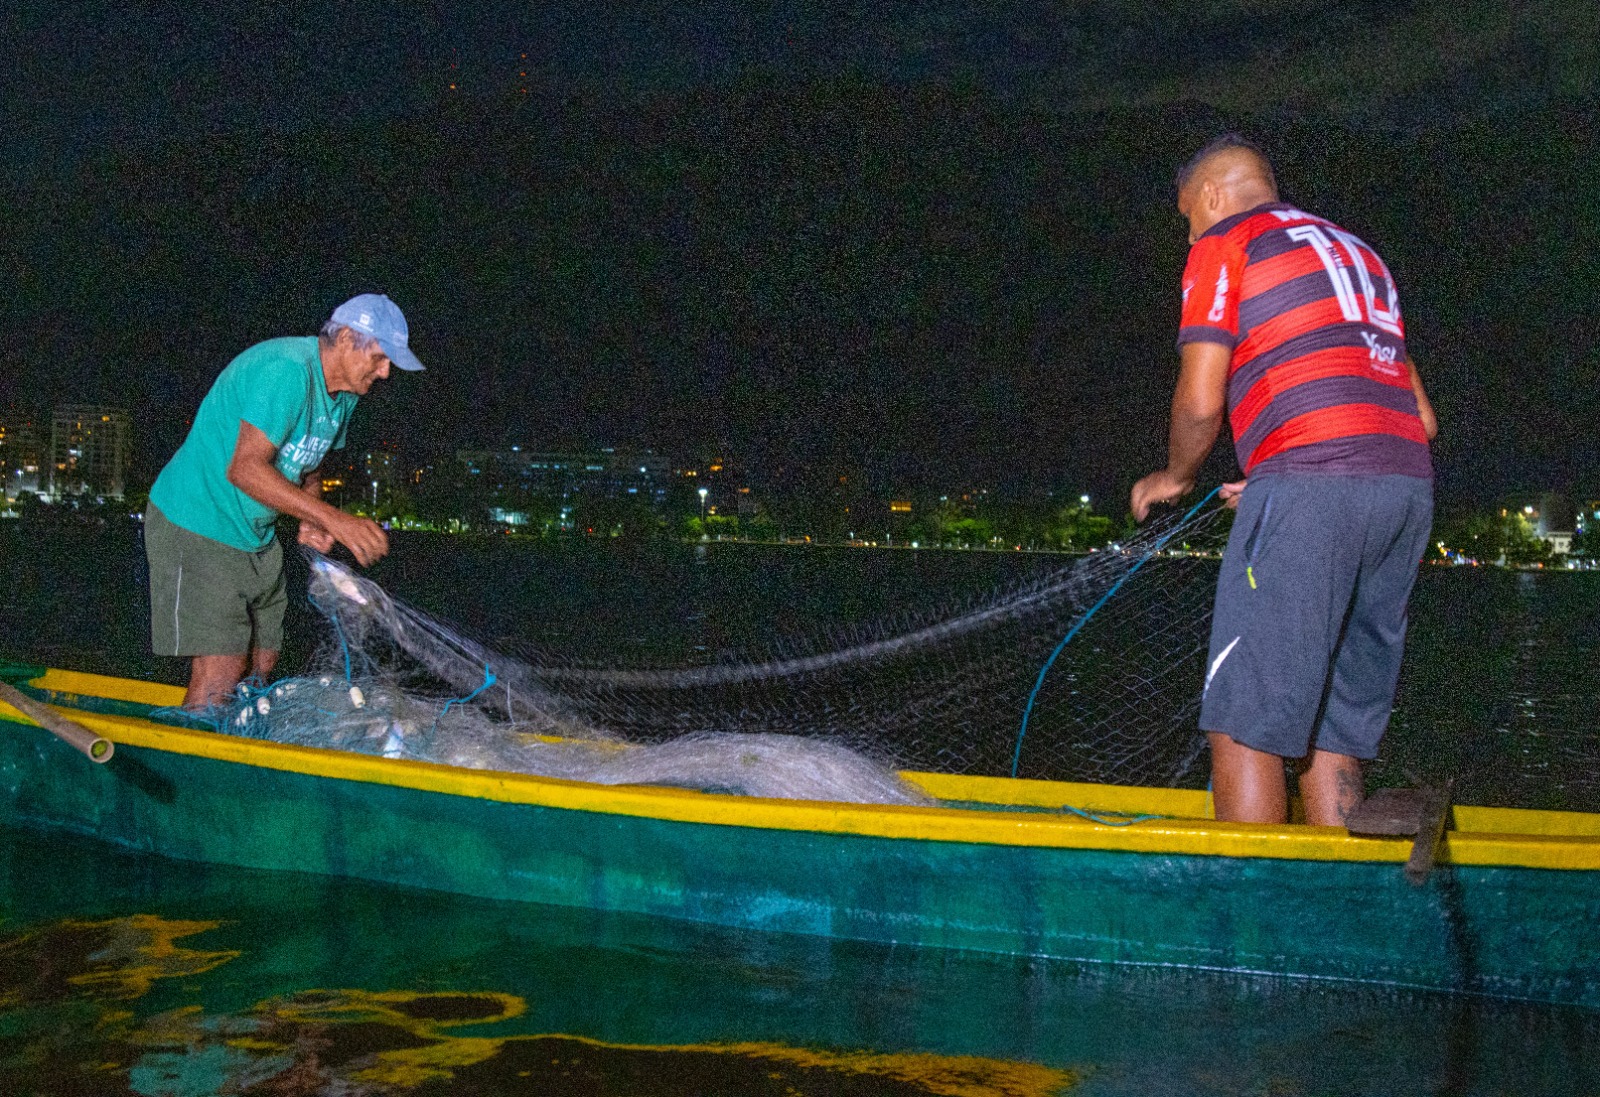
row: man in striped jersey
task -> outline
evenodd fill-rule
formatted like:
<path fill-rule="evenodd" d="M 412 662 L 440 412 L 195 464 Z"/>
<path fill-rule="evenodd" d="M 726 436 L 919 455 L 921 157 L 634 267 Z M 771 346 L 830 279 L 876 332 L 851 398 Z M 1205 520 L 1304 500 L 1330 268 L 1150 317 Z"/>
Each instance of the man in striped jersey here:
<path fill-rule="evenodd" d="M 1289 818 L 1285 759 L 1297 765 L 1307 823 L 1341 826 L 1363 797 L 1361 761 L 1374 757 L 1389 718 L 1403 649 L 1407 602 L 1431 527 L 1433 412 L 1406 347 L 1397 291 L 1386 265 L 1368 245 L 1341 227 L 1279 201 L 1271 165 L 1256 146 L 1231 133 L 1202 148 L 1178 176 L 1178 208 L 1190 227 L 1179 342 L 1181 365 L 1172 407 L 1168 465 L 1137 482 L 1130 497 L 1135 518 L 1190 491 L 1227 415 L 1245 480 L 1224 486 L 1222 496 L 1239 507 L 1219 577 L 1200 725 L 1208 734 L 1213 756 L 1212 786 L 1217 819 L 1281 824 Z"/>

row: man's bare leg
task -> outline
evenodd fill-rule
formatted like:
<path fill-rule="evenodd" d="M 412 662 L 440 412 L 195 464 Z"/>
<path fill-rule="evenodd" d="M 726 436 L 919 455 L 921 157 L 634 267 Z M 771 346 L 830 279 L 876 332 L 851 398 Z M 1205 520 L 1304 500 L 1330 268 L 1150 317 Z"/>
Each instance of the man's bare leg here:
<path fill-rule="evenodd" d="M 252 653 L 251 666 L 251 675 L 262 683 L 269 682 L 278 660 L 279 652 L 275 650 L 265 651 L 258 650 Z"/>
<path fill-rule="evenodd" d="M 190 680 L 183 704 L 185 708 L 194 711 L 203 711 L 230 696 L 243 676 L 248 656 L 242 653 L 238 654 L 197 656 L 192 659 Z"/>
<path fill-rule="evenodd" d="M 1349 817 L 1364 800 L 1364 779 L 1360 761 L 1354 757 L 1321 750 L 1312 750 L 1308 765 L 1300 775 L 1299 785 L 1308 825 L 1345 826 Z"/>
<path fill-rule="evenodd" d="M 1215 818 L 1220 821 L 1283 824 L 1288 820 L 1288 800 L 1283 757 L 1244 746 L 1223 733 L 1209 732 L 1208 737 L 1212 753 L 1212 792 Z"/>

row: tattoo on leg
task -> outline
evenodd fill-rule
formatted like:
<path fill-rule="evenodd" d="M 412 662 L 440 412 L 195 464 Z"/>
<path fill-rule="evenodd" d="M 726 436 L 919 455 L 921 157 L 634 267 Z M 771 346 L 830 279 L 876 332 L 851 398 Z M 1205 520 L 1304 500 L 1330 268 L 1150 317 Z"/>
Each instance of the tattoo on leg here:
<path fill-rule="evenodd" d="M 1336 776 L 1336 792 L 1335 809 L 1341 822 L 1347 822 L 1350 816 L 1360 805 L 1364 798 L 1364 781 L 1361 769 L 1357 767 L 1352 769 L 1341 769 Z"/>

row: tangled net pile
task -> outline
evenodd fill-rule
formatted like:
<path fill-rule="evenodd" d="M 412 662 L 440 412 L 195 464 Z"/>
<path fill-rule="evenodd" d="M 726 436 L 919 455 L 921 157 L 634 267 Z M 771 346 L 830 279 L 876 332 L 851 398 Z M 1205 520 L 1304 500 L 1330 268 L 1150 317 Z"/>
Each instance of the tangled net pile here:
<path fill-rule="evenodd" d="M 882 621 L 848 638 L 791 636 L 711 655 L 699 666 L 610 665 L 520 646 L 516 657 L 490 650 L 335 562 L 311 553 L 310 598 L 331 624 L 318 673 L 276 682 L 210 715 L 222 730 L 278 741 L 462 766 L 613 784 L 662 784 L 763 796 L 859 802 L 916 803 L 924 799 L 895 769 L 1142 784 L 1192 785 L 1203 740 L 1195 726 L 1216 564 L 1229 513 L 1212 508 L 1150 522 L 1134 539 L 942 613 Z"/>

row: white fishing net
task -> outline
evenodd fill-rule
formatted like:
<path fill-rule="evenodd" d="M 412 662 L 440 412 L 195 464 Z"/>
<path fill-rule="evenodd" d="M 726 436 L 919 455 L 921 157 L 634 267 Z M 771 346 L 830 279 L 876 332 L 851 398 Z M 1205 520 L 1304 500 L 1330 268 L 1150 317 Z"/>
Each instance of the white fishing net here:
<path fill-rule="evenodd" d="M 685 666 L 609 662 L 518 644 L 514 654 L 491 650 L 332 560 L 311 553 L 310 598 L 329 621 L 330 635 L 313 673 L 243 692 L 237 702 L 209 715 L 222 730 L 284 742 L 437 763 L 611 784 L 658 784 L 765 796 L 855 802 L 916 803 L 925 799 L 895 769 L 1170 785 L 1193 784 L 1202 741 L 1195 724 L 1217 556 L 1225 536 L 1225 510 L 1207 507 L 1151 522 L 1129 541 L 1070 561 L 1043 576 L 938 611 L 883 620 L 850 633 L 753 637 Z"/>

